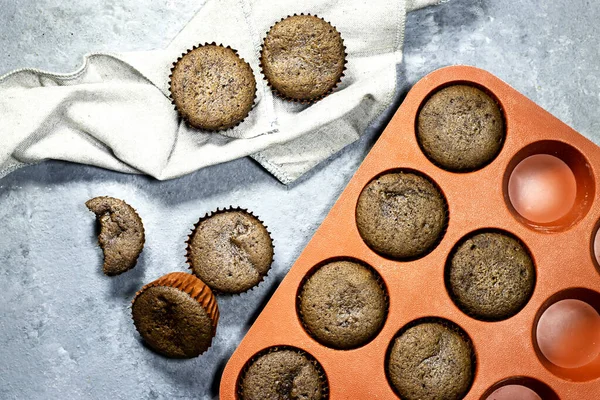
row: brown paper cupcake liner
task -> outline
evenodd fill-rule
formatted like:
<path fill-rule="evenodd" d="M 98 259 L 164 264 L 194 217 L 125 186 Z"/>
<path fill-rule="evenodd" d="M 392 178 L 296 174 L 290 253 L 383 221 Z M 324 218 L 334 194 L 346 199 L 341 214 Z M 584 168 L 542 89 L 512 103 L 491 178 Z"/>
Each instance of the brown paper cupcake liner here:
<path fill-rule="evenodd" d="M 133 210 L 134 214 L 138 217 L 141 222 L 142 230 L 142 249 L 135 259 L 135 263 L 133 267 L 119 274 L 113 275 L 109 275 L 105 273 L 103 268 L 103 273 L 108 276 L 112 277 L 115 276 L 122 275 L 122 274 L 132 270 L 137 266 L 137 262 L 145 246 L 145 230 L 144 226 L 143 221 L 136 209 L 128 203 L 121 199 L 124 203 L 128 205 Z M 100 198 L 111 198 L 111 196 L 97 196 Z M 99 239 L 97 241 L 98 246 L 102 248 Z M 99 221 L 96 222 L 99 223 Z"/>
<path fill-rule="evenodd" d="M 264 50 L 264 38 L 261 47 L 259 61 L 259 66 L 264 79 L 274 94 L 281 99 L 302 104 L 313 104 L 321 100 L 331 94 L 339 85 L 345 75 L 348 54 L 347 54 L 343 39 L 340 33 L 340 37 L 344 51 L 344 66 L 341 74 L 337 82 L 324 94 L 311 99 L 297 99 L 289 97 L 279 92 L 276 88 L 271 85 L 264 72 L 264 68 L 262 64 L 262 54 Z M 339 32 L 335 26 L 321 17 L 308 13 L 304 13 L 296 14 L 282 18 L 270 27 L 265 36 L 265 38 L 276 24 L 292 16 L 302 16 L 304 15 L 317 17 L 330 25 L 339 33 Z"/>
<path fill-rule="evenodd" d="M 132 305 L 142 292 L 151 287 L 162 286 L 172 287 L 180 290 L 186 293 L 196 300 L 205 309 L 211 320 L 212 324 L 212 336 L 215 337 L 218 321 L 220 316 L 216 299 L 211 290 L 208 286 L 193 274 L 182 272 L 172 272 L 161 277 L 156 280 L 149 283 L 142 287 L 136 294 L 132 301 Z"/>
<path fill-rule="evenodd" d="M 334 258 L 328 259 L 316 265 L 304 276 L 299 285 L 296 297 L 296 310 L 300 323 L 307 334 L 316 341 L 324 346 L 344 351 L 351 350 L 365 346 L 378 336 L 386 321 L 389 313 L 389 295 L 387 287 L 380 274 L 370 265 L 360 260 L 350 257 L 336 257 Z M 374 336 L 362 345 L 348 349 L 339 349 L 324 344 L 316 337 L 305 323 L 301 307 L 301 302 L 304 286 L 310 277 L 311 277 L 322 267 L 331 263 L 341 261 L 346 261 L 358 264 L 368 269 L 374 277 L 381 288 L 383 290 L 385 302 L 385 318 L 378 331 Z"/>
<path fill-rule="evenodd" d="M 322 388 L 322 400 L 329 400 L 329 383 L 325 371 L 319 362 L 309 353 L 299 348 L 287 345 L 281 345 L 279 346 L 272 346 L 257 353 L 248 360 L 238 375 L 237 384 L 237 396 L 239 400 L 243 400 L 244 399 L 242 383 L 249 368 L 256 360 L 265 355 L 279 351 L 286 350 L 293 351 L 305 357 L 314 365 L 318 372 Z"/>
<path fill-rule="evenodd" d="M 169 76 L 169 98 L 174 108 L 178 115 L 186 124 L 190 128 L 210 132 L 221 132 L 233 129 L 241 124 L 245 120 L 256 105 L 257 93 L 257 84 L 255 87 L 253 103 L 249 112 L 245 117 L 233 126 L 225 129 L 209 129 L 196 127 L 190 124 L 188 120 L 180 111 L 177 107 L 171 92 L 172 82 L 171 82 L 174 69 L 177 64 L 185 55 L 198 48 L 209 45 L 218 46 L 224 48 L 231 49 L 240 59 L 243 62 L 248 66 L 254 75 L 252 68 L 249 63 L 244 60 L 239 54 L 237 50 L 229 46 L 225 46 L 222 44 L 218 44 L 215 42 L 210 43 L 206 42 L 203 44 L 194 45 L 191 49 L 188 48 L 186 52 L 182 53 L 172 65 Z"/>
<path fill-rule="evenodd" d="M 207 213 L 196 222 L 186 241 L 186 263 L 188 264 L 188 268 L 193 271 L 193 268 L 191 258 L 191 242 L 193 234 L 201 223 L 210 218 L 218 214 L 221 214 L 233 211 L 239 211 L 251 216 L 261 223 L 265 228 L 271 240 L 271 245 L 274 255 L 275 244 L 274 246 L 273 236 L 264 222 L 257 216 L 247 209 L 236 206 L 231 206 L 224 208 L 218 208 L 215 210 Z M 215 289 L 211 289 L 215 295 L 239 295 L 253 291 L 256 288 L 261 284 L 268 275 L 271 270 L 271 265 L 268 270 L 254 286 L 242 292 L 236 293 L 223 292 Z"/>

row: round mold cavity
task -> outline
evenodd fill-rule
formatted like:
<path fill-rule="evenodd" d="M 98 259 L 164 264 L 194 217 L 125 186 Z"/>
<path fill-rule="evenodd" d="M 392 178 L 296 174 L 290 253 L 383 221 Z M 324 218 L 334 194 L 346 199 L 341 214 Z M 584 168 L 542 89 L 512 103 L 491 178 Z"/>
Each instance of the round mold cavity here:
<path fill-rule="evenodd" d="M 390 387 L 397 397 L 401 398 L 393 383 L 389 373 L 388 365 L 389 365 L 391 353 L 395 343 L 396 339 L 403 335 L 409 329 L 424 323 L 436 323 L 442 325 L 451 330 L 458 333 L 465 341 L 471 350 L 471 379 L 467 389 L 463 394 L 464 397 L 470 392 L 477 373 L 477 356 L 475 348 L 469 334 L 457 324 L 445 318 L 431 316 L 433 317 L 425 317 L 416 319 L 403 326 L 391 339 L 387 349 L 384 364 L 384 368 L 387 380 Z"/>
<path fill-rule="evenodd" d="M 414 125 L 415 139 L 422 153 L 431 163 L 444 170 L 455 173 L 467 173 L 481 170 L 494 161 L 502 151 L 503 148 L 506 141 L 507 131 L 507 120 L 505 110 L 500 100 L 492 91 L 478 83 L 465 80 L 454 81 L 446 82 L 430 91 L 430 93 L 424 98 L 420 104 L 415 118 Z M 475 168 L 455 169 L 444 166 L 428 155 L 423 146 L 419 137 L 419 117 L 423 108 L 432 97 L 440 91 L 453 86 L 469 86 L 480 90 L 490 97 L 497 105 L 500 113 L 503 125 L 503 135 L 501 144 L 495 154 L 488 160 Z"/>
<path fill-rule="evenodd" d="M 546 384 L 536 379 L 529 377 L 511 377 L 498 382 L 490 387 L 482 396 L 479 400 L 559 400 L 558 395 Z"/>
<path fill-rule="evenodd" d="M 372 178 L 363 188 L 357 200 L 357 204 L 355 210 L 355 223 L 360 236 L 362 240 L 372 251 L 385 258 L 395 261 L 408 262 L 423 258 L 432 252 L 442 241 L 446 233 L 450 216 L 447 199 L 445 194 L 441 188 L 434 179 L 420 171 L 408 168 L 396 168 L 394 169 L 386 170 Z M 398 173 L 413 174 L 428 181 L 436 190 L 442 198 L 445 216 L 442 228 L 434 242 L 428 247 L 418 254 L 413 256 L 397 257 L 378 250 L 372 246 L 362 233 L 358 221 L 358 210 L 360 199 L 366 188 L 376 180 L 387 175 Z"/>
<path fill-rule="evenodd" d="M 532 338 L 536 354 L 543 366 L 556 376 L 569 381 L 583 382 L 600 378 L 600 294 L 592 290 L 584 288 L 570 288 L 557 293 L 549 298 L 538 311 L 533 325 Z"/>
<path fill-rule="evenodd" d="M 591 242 L 591 254 L 593 262 L 595 266 L 600 274 L 600 220 L 596 225 L 592 233 Z"/>
<path fill-rule="evenodd" d="M 299 321 L 304 330 L 313 340 L 326 347 L 338 350 L 354 350 L 366 346 L 378 336 L 385 325 L 389 312 L 389 292 L 386 284 L 384 280 L 377 270 L 370 265 L 363 261 L 352 257 L 334 257 L 323 261 L 314 266 L 303 278 L 298 287 L 296 295 L 296 313 Z M 367 269 L 373 276 L 382 289 L 384 294 L 384 298 L 385 306 L 383 319 L 380 325 L 367 340 L 351 347 L 347 347 L 337 346 L 331 343 L 327 343 L 312 332 L 309 326 L 305 323 L 301 308 L 301 298 L 306 282 L 318 271 L 322 268 L 332 263 L 345 261 L 357 264 Z"/>
<path fill-rule="evenodd" d="M 244 400 L 243 389 L 242 384 L 248 370 L 260 357 L 274 352 L 286 350 L 293 351 L 302 355 L 313 363 L 318 372 L 322 387 L 322 400 L 330 400 L 329 391 L 329 384 L 326 372 L 325 371 L 320 363 L 316 358 L 306 351 L 296 347 L 287 345 L 278 345 L 276 346 L 272 346 L 259 351 L 250 357 L 238 374 L 236 385 L 236 400 Z"/>
<path fill-rule="evenodd" d="M 492 322 L 504 321 L 513 317 L 523 310 L 529 302 L 535 289 L 537 277 L 537 270 L 534 258 L 530 250 L 524 242 L 517 236 L 507 231 L 495 228 L 486 228 L 471 232 L 461 238 L 452 249 L 447 259 L 444 271 L 444 278 L 446 290 L 450 298 L 456 306 L 464 313 L 470 317 L 481 321 Z M 530 291 L 527 296 L 527 300 L 522 303 L 519 307 L 514 309 L 510 314 L 499 317 L 495 317 L 485 316 L 473 311 L 468 310 L 467 307 L 460 303 L 452 287 L 450 273 L 450 265 L 455 254 L 462 245 L 470 239 L 478 235 L 486 233 L 491 233 L 500 234 L 516 241 L 523 248 L 533 265 L 533 284 Z"/>
<path fill-rule="evenodd" d="M 545 140 L 529 144 L 518 152 L 510 162 L 504 176 L 503 191 L 506 205 L 516 219 L 527 227 L 540 232 L 558 232 L 568 230 L 586 215 L 593 202 L 595 191 L 595 182 L 591 166 L 582 153 L 570 145 L 563 142 L 552 140 Z"/>

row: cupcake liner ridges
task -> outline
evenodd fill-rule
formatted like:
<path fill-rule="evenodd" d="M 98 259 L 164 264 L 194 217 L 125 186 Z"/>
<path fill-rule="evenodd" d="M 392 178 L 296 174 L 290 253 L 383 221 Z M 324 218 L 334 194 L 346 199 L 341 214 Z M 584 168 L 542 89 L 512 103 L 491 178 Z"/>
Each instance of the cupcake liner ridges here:
<path fill-rule="evenodd" d="M 206 42 L 203 44 L 199 44 L 187 49 L 187 51 L 183 52 L 172 65 L 169 76 L 169 98 L 175 110 L 180 118 L 185 122 L 188 127 L 209 132 L 221 132 L 233 129 L 241 124 L 253 110 L 256 105 L 257 93 L 257 85 L 255 85 L 253 103 L 249 112 L 244 118 L 231 127 L 223 129 L 215 129 L 199 128 L 190 124 L 188 120 L 177 107 L 171 91 L 172 85 L 172 78 L 173 72 L 178 62 L 186 55 L 192 51 L 204 46 L 216 46 L 232 50 L 240 59 L 244 63 L 248 66 L 254 75 L 251 65 L 241 57 L 236 49 L 234 49 L 228 45 L 226 46 L 220 43 L 212 42 L 210 43 Z"/>
<path fill-rule="evenodd" d="M 338 80 L 332 88 L 322 95 L 311 99 L 297 99 L 289 97 L 281 93 L 274 87 L 272 85 L 267 78 L 264 72 L 264 67 L 262 63 L 262 56 L 264 49 L 264 39 L 263 39 L 259 56 L 259 66 L 264 79 L 274 94 L 281 99 L 303 104 L 312 104 L 318 102 L 332 93 L 339 85 L 345 75 L 348 54 L 340 33 L 340 37 L 344 51 L 344 66 L 341 74 Z M 335 26 L 321 17 L 310 13 L 304 13 L 296 14 L 296 13 L 282 18 L 270 27 L 265 36 L 265 38 L 277 23 L 281 22 L 290 17 L 295 16 L 311 16 L 316 17 L 329 24 L 339 33 L 339 32 Z"/>
<path fill-rule="evenodd" d="M 136 294 L 132 301 L 132 305 L 139 295 L 145 290 L 151 287 L 162 286 L 172 287 L 183 291 L 199 302 L 207 312 L 212 322 L 212 335 L 215 336 L 219 317 L 219 313 L 217 301 L 210 288 L 194 275 L 183 272 L 173 272 L 158 278 L 158 279 L 143 286 Z"/>
<path fill-rule="evenodd" d="M 272 346 L 257 353 L 248 360 L 240 372 L 237 381 L 237 393 L 238 399 L 242 400 L 244 399 L 242 383 L 249 368 L 256 360 L 263 356 L 277 351 L 288 350 L 293 351 L 307 358 L 314 365 L 318 372 L 322 388 L 322 396 L 321 400 L 329 400 L 329 383 L 325 371 L 319 362 L 309 353 L 301 349 L 292 346 L 284 345 Z"/>
<path fill-rule="evenodd" d="M 192 237 L 200 224 L 210 218 L 216 215 L 234 211 L 238 211 L 246 214 L 254 218 L 263 225 L 271 239 L 271 246 L 274 254 L 275 247 L 272 234 L 265 223 L 257 216 L 247 209 L 237 206 L 231 206 L 231 205 L 225 208 L 218 208 L 215 210 L 207 213 L 203 216 L 195 223 L 193 228 L 188 236 L 187 240 L 185 241 L 186 245 L 186 254 L 185 256 L 189 269 L 193 271 L 193 265 L 191 259 L 191 243 Z M 212 293 L 219 295 L 225 294 L 230 295 L 239 295 L 251 291 L 260 285 L 268 275 L 271 270 L 270 266 L 268 270 L 255 285 L 240 293 L 233 293 L 223 292 L 212 288 Z"/>

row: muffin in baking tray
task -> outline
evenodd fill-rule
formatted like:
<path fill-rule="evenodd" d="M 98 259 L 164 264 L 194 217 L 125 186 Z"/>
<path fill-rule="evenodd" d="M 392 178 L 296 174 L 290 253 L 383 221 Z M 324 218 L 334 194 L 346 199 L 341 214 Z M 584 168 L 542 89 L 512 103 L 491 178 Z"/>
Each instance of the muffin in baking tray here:
<path fill-rule="evenodd" d="M 503 145 L 505 133 L 503 116 L 499 105 L 490 95 L 478 88 L 467 85 L 453 85 L 440 90 L 432 95 L 425 103 L 418 114 L 417 135 L 421 147 L 427 157 L 436 164 L 447 170 L 456 171 L 467 171 L 479 169 L 491 162 L 499 153 Z"/>
<path fill-rule="evenodd" d="M 386 289 L 379 275 L 368 267 L 354 261 L 341 260 L 330 262 L 321 266 L 305 280 L 299 291 L 297 306 L 302 323 L 308 333 L 321 343 L 327 346 L 339 349 L 349 349 L 358 347 L 367 343 L 377 335 L 383 325 L 387 314 L 388 302 Z"/>
<path fill-rule="evenodd" d="M 356 221 L 359 232 L 366 244 L 378 253 L 393 259 L 415 259 L 423 256 L 433 249 L 441 239 L 446 229 L 448 213 L 445 198 L 435 184 L 427 178 L 415 172 L 404 171 L 383 174 L 368 183 L 360 194 L 356 209 Z"/>

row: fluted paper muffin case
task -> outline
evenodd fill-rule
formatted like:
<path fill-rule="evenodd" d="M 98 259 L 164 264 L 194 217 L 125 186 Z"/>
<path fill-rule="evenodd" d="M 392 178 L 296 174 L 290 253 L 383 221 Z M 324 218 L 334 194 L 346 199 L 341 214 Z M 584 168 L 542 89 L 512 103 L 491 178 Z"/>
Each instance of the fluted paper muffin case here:
<path fill-rule="evenodd" d="M 195 275 L 183 272 L 173 272 L 159 278 L 156 280 L 145 285 L 136 294 L 132 301 L 132 305 L 141 293 L 149 288 L 159 286 L 173 287 L 186 293 L 198 302 L 206 311 L 212 323 L 212 336 L 215 337 L 219 317 L 219 313 L 217 301 L 210 288 Z"/>
<path fill-rule="evenodd" d="M 231 205 L 225 208 L 218 208 L 215 210 L 207 213 L 196 222 L 186 241 L 186 262 L 191 270 L 193 271 L 193 265 L 191 259 L 191 243 L 192 237 L 201 223 L 216 215 L 236 211 L 244 213 L 254 218 L 264 226 L 271 240 L 271 246 L 273 253 L 273 260 L 274 258 L 274 251 L 275 247 L 272 234 L 264 222 L 260 218 L 250 211 L 248 209 Z M 254 286 L 249 288 L 248 289 L 238 293 L 220 291 L 216 289 L 211 289 L 214 294 L 219 295 L 223 294 L 234 295 L 240 295 L 252 291 L 260 285 L 268 275 L 271 270 L 271 265 L 268 270 Z"/>
<path fill-rule="evenodd" d="M 332 24 L 319 16 L 308 13 L 301 13 L 286 16 L 282 18 L 270 27 L 265 36 L 261 45 L 261 48 L 259 56 L 259 65 L 263 78 L 276 96 L 284 100 L 290 101 L 303 104 L 313 104 L 323 99 L 332 93 L 338 86 L 341 83 L 342 79 L 345 75 L 347 60 L 347 56 L 346 48 L 343 42 L 343 39 L 340 33 L 340 38 L 344 52 L 344 64 L 342 72 L 336 83 L 325 93 L 312 99 L 298 99 L 284 95 L 275 88 L 269 81 L 264 71 L 264 67 L 262 61 L 262 56 L 265 45 L 264 45 L 266 38 L 276 24 L 281 22 L 288 18 L 295 16 L 311 16 L 316 17 L 329 24 L 335 31 L 339 33 L 336 27 Z"/>
<path fill-rule="evenodd" d="M 185 56 L 192 51 L 201 47 L 208 46 L 216 46 L 232 50 L 239 58 L 242 62 L 246 64 L 254 76 L 254 72 L 249 63 L 240 56 L 237 50 L 227 45 L 219 44 L 215 42 L 210 43 L 206 42 L 203 44 L 199 44 L 187 49 L 187 51 L 181 54 L 173 64 L 170 70 L 169 81 L 169 98 L 175 110 L 180 118 L 191 128 L 209 132 L 224 132 L 233 129 L 241 124 L 245 120 L 256 105 L 257 93 L 256 77 L 254 77 L 255 85 L 253 103 L 247 115 L 234 125 L 228 128 L 220 129 L 214 129 L 200 128 L 193 125 L 188 120 L 178 108 L 173 97 L 172 89 L 172 78 L 173 72 L 178 62 Z"/>

